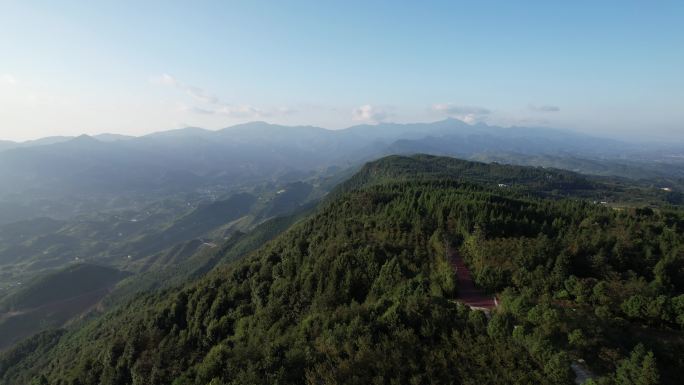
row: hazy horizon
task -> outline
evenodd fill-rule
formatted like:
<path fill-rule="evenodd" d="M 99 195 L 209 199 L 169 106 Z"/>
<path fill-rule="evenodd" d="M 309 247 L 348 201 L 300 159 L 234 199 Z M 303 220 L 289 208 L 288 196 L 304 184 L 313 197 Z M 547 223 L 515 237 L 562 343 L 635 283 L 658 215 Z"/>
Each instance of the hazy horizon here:
<path fill-rule="evenodd" d="M 530 384 L 675 385 L 684 377 L 684 122 L 684 1 L 433 1 L 209 0 L 86 1 L 0 0 L 0 384 L 159 385 Z"/>
<path fill-rule="evenodd" d="M 286 128 L 299 127 L 310 127 L 332 131 L 343 130 L 365 125 L 374 126 L 386 124 L 393 125 L 400 125 L 423 124 L 427 125 L 444 121 L 451 119 L 456 120 L 471 126 L 483 125 L 491 127 L 499 127 L 514 130 L 517 128 L 529 128 L 563 132 L 605 139 L 613 139 L 625 142 L 640 142 L 654 144 L 662 143 L 677 144 L 675 145 L 684 144 L 684 137 L 664 139 L 666 138 L 650 137 L 647 135 L 636 135 L 634 136 L 626 135 L 614 137 L 607 133 L 595 133 L 557 127 L 513 125 L 506 126 L 502 125 L 489 124 L 485 122 L 467 122 L 454 118 L 448 117 L 443 119 L 428 121 L 400 122 L 387 121 L 376 123 L 359 123 L 343 127 L 335 128 L 318 126 L 307 124 L 281 124 L 264 120 L 252 120 L 220 127 L 208 128 L 209 127 L 189 126 L 176 127 L 148 132 L 130 134 L 126 133 L 110 131 L 98 132 L 84 132 L 68 135 L 55 135 L 34 137 L 25 139 L 18 139 L 4 138 L 0 137 L 0 141 L 14 142 L 20 144 L 44 139 L 57 138 L 75 138 L 81 136 L 85 136 L 96 137 L 109 135 L 136 138 L 176 130 L 193 129 L 197 129 L 216 132 L 221 130 L 239 126 L 257 123 L 264 123 L 270 125 L 281 126 Z"/>
<path fill-rule="evenodd" d="M 363 123 L 436 121 L 447 117 L 502 126 L 545 126 L 610 137 L 663 140 L 684 140 L 683 78 L 684 4 L 677 2 L 661 2 L 644 7 L 640 2 L 576 2 L 564 4 L 535 3 L 525 7 L 500 1 L 480 5 L 434 1 L 430 7 L 414 4 L 344 2 L 339 4 L 299 1 L 287 4 L 254 2 L 207 2 L 202 8 L 180 2 L 95 4 L 76 1 L 55 3 L 8 1 L 0 15 L 0 48 L 4 58 L 0 68 L 0 138 L 12 140 L 27 140 L 50 136 L 113 133 L 137 136 L 189 125 L 215 129 L 255 120 L 287 125 L 309 125 L 337 129 Z"/>

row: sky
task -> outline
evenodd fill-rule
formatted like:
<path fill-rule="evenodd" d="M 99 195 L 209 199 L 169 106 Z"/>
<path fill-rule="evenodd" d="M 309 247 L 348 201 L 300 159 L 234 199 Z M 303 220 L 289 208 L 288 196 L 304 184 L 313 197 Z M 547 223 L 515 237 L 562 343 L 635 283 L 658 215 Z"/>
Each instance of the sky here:
<path fill-rule="evenodd" d="M 469 122 L 511 126 L 548 126 L 612 137 L 684 141 L 684 1 L 487 1 L 186 1 L 63 1 L 0 0 L 0 139 L 24 140 L 47 136 L 111 133 L 136 135 L 188 126 L 216 129 L 253 120 L 292 125 L 312 125 L 335 129 L 363 123 L 433 121 L 451 117 Z"/>

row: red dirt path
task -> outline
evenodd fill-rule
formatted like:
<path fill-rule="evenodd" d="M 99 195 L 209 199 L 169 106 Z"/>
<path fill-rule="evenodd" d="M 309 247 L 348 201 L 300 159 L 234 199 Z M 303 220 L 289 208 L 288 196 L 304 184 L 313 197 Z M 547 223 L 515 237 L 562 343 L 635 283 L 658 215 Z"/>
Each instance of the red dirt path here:
<path fill-rule="evenodd" d="M 477 308 L 492 309 L 497 306 L 494 297 L 486 295 L 485 293 L 475 287 L 471 274 L 464 262 L 463 259 L 457 252 L 450 250 L 449 255 L 449 259 L 451 266 L 456 273 L 458 282 L 458 295 L 457 299 L 462 302 L 471 307 Z"/>

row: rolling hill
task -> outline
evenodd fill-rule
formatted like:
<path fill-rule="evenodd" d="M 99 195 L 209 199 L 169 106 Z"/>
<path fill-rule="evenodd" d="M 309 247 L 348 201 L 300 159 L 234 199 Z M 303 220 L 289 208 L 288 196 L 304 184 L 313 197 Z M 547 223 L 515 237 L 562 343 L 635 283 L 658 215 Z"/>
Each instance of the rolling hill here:
<path fill-rule="evenodd" d="M 88 264 L 76 264 L 46 275 L 25 284 L 20 290 L 0 300 L 0 350 L 9 347 L 11 344 L 45 329 L 60 327 L 73 318 L 84 313 L 104 298 L 117 282 L 126 277 L 126 273 L 108 267 Z"/>
<path fill-rule="evenodd" d="M 208 272 L 205 276 L 176 288 L 144 295 L 97 318 L 62 332 L 48 332 L 27 340 L 0 356 L 0 384 L 37 383 L 123 384 L 314 383 L 320 384 L 411 383 L 520 383 L 572 384 L 574 375 L 571 364 L 581 357 L 602 384 L 639 383 L 645 375 L 673 385 L 683 374 L 681 326 L 684 313 L 684 280 L 681 273 L 684 215 L 680 209 L 667 207 L 614 209 L 571 194 L 602 188 L 575 174 L 541 169 L 481 164 L 440 157 L 388 157 L 368 164 L 330 195 L 312 214 L 243 258 Z M 457 302 L 455 277 L 445 257 L 447 246 L 462 254 L 480 288 L 498 295 L 499 305 L 490 318 Z M 507 182 L 520 188 L 502 188 L 491 182 L 513 175 Z"/>

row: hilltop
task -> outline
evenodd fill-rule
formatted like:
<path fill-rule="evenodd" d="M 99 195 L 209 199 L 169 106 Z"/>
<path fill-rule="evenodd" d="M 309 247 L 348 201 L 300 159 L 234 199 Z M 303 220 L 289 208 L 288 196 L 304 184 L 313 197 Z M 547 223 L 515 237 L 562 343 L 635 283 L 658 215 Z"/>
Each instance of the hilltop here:
<path fill-rule="evenodd" d="M 569 173 L 562 184 L 549 180 L 566 174 L 542 169 L 480 164 L 439 157 L 388 157 L 367 165 L 326 199 L 308 218 L 294 223 L 288 230 L 237 261 L 216 268 L 199 279 L 169 290 L 144 295 L 74 329 L 41 334 L 20 344 L 0 358 L 0 377 L 5 384 L 23 383 L 34 377 L 38 383 L 122 384 L 293 383 L 530 383 L 571 384 L 574 377 L 571 364 L 582 357 L 604 384 L 630 381 L 674 383 L 683 375 L 681 322 L 684 316 L 684 279 L 681 275 L 684 214 L 674 207 L 614 209 L 571 194 L 577 185 L 585 192 L 602 186 Z M 462 254 L 480 289 L 498 296 L 500 304 L 490 319 L 456 302 L 456 281 L 445 254 L 448 246 Z M 507 184 L 521 188 L 503 188 L 492 182 L 508 175 Z"/>

